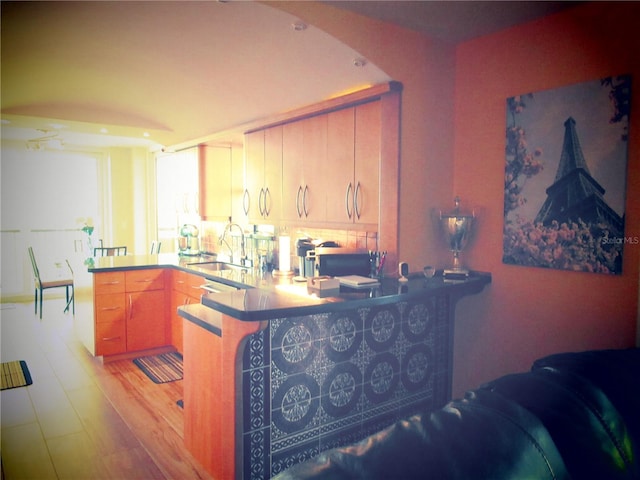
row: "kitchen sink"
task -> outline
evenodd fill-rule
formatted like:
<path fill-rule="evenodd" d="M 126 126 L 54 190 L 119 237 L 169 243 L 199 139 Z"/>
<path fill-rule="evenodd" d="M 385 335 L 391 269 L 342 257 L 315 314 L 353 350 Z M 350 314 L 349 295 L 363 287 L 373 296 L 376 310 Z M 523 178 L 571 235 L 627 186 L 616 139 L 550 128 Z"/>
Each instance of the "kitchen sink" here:
<path fill-rule="evenodd" d="M 213 271 L 238 270 L 246 269 L 244 267 L 237 265 L 223 262 L 215 261 L 216 262 L 201 263 L 197 263 L 189 264 L 189 266 L 206 270 Z"/>

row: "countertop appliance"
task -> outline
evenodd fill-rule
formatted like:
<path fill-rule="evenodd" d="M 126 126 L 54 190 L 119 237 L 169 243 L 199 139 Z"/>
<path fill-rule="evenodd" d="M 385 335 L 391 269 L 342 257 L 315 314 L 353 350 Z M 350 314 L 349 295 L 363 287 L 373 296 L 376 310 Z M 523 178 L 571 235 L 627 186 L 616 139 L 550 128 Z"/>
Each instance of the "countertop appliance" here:
<path fill-rule="evenodd" d="M 184 224 L 180 229 L 178 240 L 179 252 L 180 255 L 200 255 L 199 240 L 199 230 L 194 224 Z"/>
<path fill-rule="evenodd" d="M 315 249 L 323 247 L 339 247 L 338 243 L 334 241 L 327 241 L 313 240 L 309 238 L 299 238 L 296 242 L 296 253 L 298 257 L 299 265 L 299 276 L 302 277 L 310 278 L 315 276 Z"/>
<path fill-rule="evenodd" d="M 317 247 L 315 250 L 315 276 L 335 276 L 358 275 L 368 277 L 371 272 L 371 262 L 368 250 L 337 247 Z"/>

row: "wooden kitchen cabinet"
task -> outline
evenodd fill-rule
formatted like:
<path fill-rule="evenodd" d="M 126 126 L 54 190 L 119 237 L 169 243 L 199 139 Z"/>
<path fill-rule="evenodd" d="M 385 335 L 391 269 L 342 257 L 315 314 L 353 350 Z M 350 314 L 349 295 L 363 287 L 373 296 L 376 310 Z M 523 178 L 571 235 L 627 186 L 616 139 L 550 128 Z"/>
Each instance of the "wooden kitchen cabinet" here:
<path fill-rule="evenodd" d="M 199 193 L 200 199 L 199 204 L 200 214 L 203 219 L 227 221 L 232 214 L 232 151 L 230 147 L 216 147 L 204 145 L 199 145 L 198 150 L 199 174 Z"/>
<path fill-rule="evenodd" d="M 245 134 L 245 192 L 243 198 L 243 208 L 250 222 L 262 223 L 267 222 L 275 225 L 280 219 L 282 197 L 281 193 L 282 171 L 282 126 L 277 126 Z"/>
<path fill-rule="evenodd" d="M 381 117 L 380 102 L 376 101 L 336 111 L 327 114 L 328 132 L 328 141 L 327 168 L 332 180 L 327 186 L 327 223 L 368 224 L 377 225 L 380 205 L 379 198 Z"/>
<path fill-rule="evenodd" d="M 282 152 L 283 170 L 283 220 L 292 221 L 302 220 L 306 223 L 323 223 L 326 219 L 327 190 L 326 186 L 332 181 L 331 172 L 327 170 L 326 162 L 327 156 L 327 115 L 318 115 L 283 125 L 283 148 Z"/>
<path fill-rule="evenodd" d="M 180 270 L 173 270 L 172 274 L 170 336 L 171 342 L 178 352 L 183 353 L 183 319 L 177 313 L 178 307 L 190 304 L 198 304 L 201 300 L 201 296 L 203 292 L 200 286 L 206 282 L 205 278 L 198 275 L 193 274 Z"/>
<path fill-rule="evenodd" d="M 161 269 L 142 269 L 126 271 L 98 273 L 94 273 L 94 297 L 95 347 L 96 355 L 106 356 L 132 352 L 164 346 L 168 344 L 168 328 L 167 305 L 165 291 L 165 271 Z"/>
<path fill-rule="evenodd" d="M 127 351 L 131 352 L 164 346 L 168 344 L 167 337 L 168 323 L 167 310 L 165 302 L 165 269 L 143 269 L 141 270 L 130 270 L 125 272 L 125 289 L 127 305 Z"/>
<path fill-rule="evenodd" d="M 95 353 L 100 356 L 117 354 L 126 352 L 126 313 L 124 272 L 108 272 L 93 275 L 94 287 Z"/>

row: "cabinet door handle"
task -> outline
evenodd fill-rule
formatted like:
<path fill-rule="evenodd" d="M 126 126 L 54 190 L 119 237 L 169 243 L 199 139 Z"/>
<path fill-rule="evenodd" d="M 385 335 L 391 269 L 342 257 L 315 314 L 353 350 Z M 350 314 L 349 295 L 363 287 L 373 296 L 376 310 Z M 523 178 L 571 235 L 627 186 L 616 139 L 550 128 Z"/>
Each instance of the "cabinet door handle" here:
<path fill-rule="evenodd" d="M 307 195 L 309 190 L 308 185 L 305 185 L 303 197 L 303 209 L 305 217 L 308 217 L 307 200 Z"/>
<path fill-rule="evenodd" d="M 264 188 L 262 188 L 260 189 L 259 200 L 259 210 L 260 216 L 264 216 Z"/>
<path fill-rule="evenodd" d="M 270 214 L 270 210 L 271 210 L 270 206 L 271 202 L 271 195 L 268 186 L 265 190 L 264 201 L 264 213 L 267 218 Z"/>
<path fill-rule="evenodd" d="M 298 215 L 299 218 L 303 217 L 302 216 L 302 212 L 300 208 L 300 199 L 302 192 L 303 194 L 302 186 L 300 185 L 297 192 L 296 199 L 296 208 Z"/>
<path fill-rule="evenodd" d="M 121 336 L 117 336 L 115 337 L 106 337 L 102 338 L 102 341 L 113 341 L 121 339 Z"/>
<path fill-rule="evenodd" d="M 248 215 L 250 204 L 250 195 L 248 189 L 245 189 L 243 196 L 243 202 L 242 200 L 244 215 Z"/>
<path fill-rule="evenodd" d="M 121 283 L 120 281 L 111 281 L 107 282 L 102 282 L 101 285 L 117 285 Z"/>
<path fill-rule="evenodd" d="M 114 307 L 104 307 L 100 308 L 100 311 L 113 311 L 118 310 L 122 307 L 116 306 Z"/>
<path fill-rule="evenodd" d="M 361 186 L 360 182 L 358 182 L 355 190 L 354 201 L 354 210 L 356 215 L 359 220 L 361 215 L 360 208 L 360 196 Z"/>
<path fill-rule="evenodd" d="M 349 201 L 351 196 L 350 194 L 352 190 L 352 184 L 350 181 L 349 183 L 346 190 L 345 199 L 345 206 L 347 215 L 350 220 L 352 216 L 352 212 L 350 210 L 349 205 Z"/>
<path fill-rule="evenodd" d="M 130 319 L 132 318 L 133 310 L 132 305 L 133 307 L 132 296 L 133 295 L 129 295 L 129 314 L 128 318 Z"/>

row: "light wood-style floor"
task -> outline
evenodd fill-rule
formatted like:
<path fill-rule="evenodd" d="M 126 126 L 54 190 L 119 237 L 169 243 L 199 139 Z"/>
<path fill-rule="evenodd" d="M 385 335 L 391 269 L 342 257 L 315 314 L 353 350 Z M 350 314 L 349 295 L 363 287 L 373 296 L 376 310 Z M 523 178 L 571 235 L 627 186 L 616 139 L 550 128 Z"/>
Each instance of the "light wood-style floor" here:
<path fill-rule="evenodd" d="M 43 320 L 34 315 L 33 304 L 3 304 L 0 313 L 2 361 L 26 360 L 33 379 L 33 385 L 1 391 L 1 450 L 3 474 L 5 479 L 211 479 L 183 446 L 183 411 L 175 402 L 182 398 L 182 381 L 155 385 L 129 359 L 105 364 L 90 355 L 73 334 L 73 315 L 63 313 L 64 301 L 55 299 L 45 300 Z"/>

